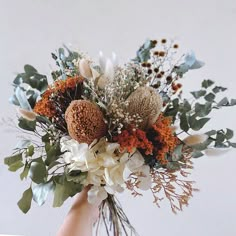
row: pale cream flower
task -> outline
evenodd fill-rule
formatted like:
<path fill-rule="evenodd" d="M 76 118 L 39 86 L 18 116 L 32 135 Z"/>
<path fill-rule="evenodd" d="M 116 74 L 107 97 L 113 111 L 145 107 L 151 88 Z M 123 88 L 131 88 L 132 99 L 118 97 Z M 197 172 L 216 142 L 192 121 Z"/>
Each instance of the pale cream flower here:
<path fill-rule="evenodd" d="M 24 118 L 30 121 L 34 121 L 36 119 L 37 115 L 36 113 L 31 111 L 20 108 L 18 108 L 18 113 Z"/>
<path fill-rule="evenodd" d="M 183 141 L 186 145 L 191 146 L 199 144 L 204 142 L 208 139 L 208 135 L 204 134 L 197 134 L 195 135 L 191 135 L 187 137 L 184 139 L 183 140 Z"/>
<path fill-rule="evenodd" d="M 131 173 L 133 173 L 138 176 L 139 184 L 139 188 L 143 190 L 150 188 L 150 170 L 149 166 L 145 165 L 144 159 L 141 154 L 141 153 L 136 150 L 132 153 L 123 152 L 119 152 L 120 145 L 117 143 L 108 143 L 104 137 L 98 141 L 94 141 L 90 146 L 85 143 L 79 143 L 75 140 L 71 139 L 68 137 L 63 137 L 61 140 L 61 149 L 64 154 L 62 155 L 65 161 L 69 166 L 68 167 L 70 171 L 75 170 L 80 170 L 88 173 L 87 177 L 82 184 L 85 186 L 89 185 L 93 185 L 88 196 L 90 202 L 99 202 L 103 200 L 106 195 L 104 192 L 112 194 L 124 191 L 125 183 L 129 178 Z"/>
<path fill-rule="evenodd" d="M 86 78 L 87 79 L 91 79 L 93 77 L 91 67 L 90 69 L 90 65 L 89 61 L 83 58 L 83 60 L 82 58 L 79 62 L 79 71 L 82 77 Z"/>

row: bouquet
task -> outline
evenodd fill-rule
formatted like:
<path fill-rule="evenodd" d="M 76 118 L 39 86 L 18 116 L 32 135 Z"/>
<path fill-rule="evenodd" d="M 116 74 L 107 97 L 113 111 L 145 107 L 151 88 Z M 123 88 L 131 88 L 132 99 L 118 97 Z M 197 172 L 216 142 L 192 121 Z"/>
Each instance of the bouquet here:
<path fill-rule="evenodd" d="M 60 207 L 66 199 L 82 191 L 84 187 L 89 186 L 88 197 L 89 204 L 99 204 L 100 214 L 97 223 L 97 236 L 102 222 L 105 226 L 108 235 L 128 235 L 129 231 L 137 235 L 115 196 L 127 189 L 134 197 L 143 195 L 143 191 L 152 191 L 154 202 L 158 207 L 162 199 L 167 199 L 173 212 L 181 211 L 188 203 L 190 198 L 196 190 L 193 186 L 193 181 L 188 180 L 189 170 L 193 168 L 192 158 L 198 158 L 204 155 L 211 155 L 218 154 L 217 149 L 236 148 L 236 143 L 232 142 L 233 130 L 229 129 L 211 130 L 204 132 L 200 131 L 210 120 L 209 115 L 212 111 L 236 105 L 236 99 L 217 99 L 218 95 L 227 89 L 217 85 L 211 80 L 204 80 L 199 90 L 191 92 L 190 98 L 183 98 L 182 89 L 182 81 L 188 71 L 200 68 L 205 64 L 196 58 L 193 51 L 178 56 L 178 44 L 170 40 L 147 40 L 138 50 L 135 58 L 120 66 L 114 53 L 111 58 L 105 57 L 101 51 L 98 62 L 94 62 L 84 53 L 71 50 L 65 46 L 51 55 L 58 67 L 51 74 L 51 84 L 45 75 L 41 74 L 31 65 L 25 65 L 24 72 L 17 75 L 13 82 L 14 94 L 10 99 L 11 103 L 18 107 L 18 122 L 17 127 L 20 131 L 21 137 L 12 155 L 5 158 L 5 163 L 11 172 L 21 169 L 20 176 L 21 180 L 28 178 L 31 182 L 30 186 L 24 193 L 18 204 L 19 208 L 26 214 L 30 208 L 32 199 L 40 205 L 44 204 L 50 191 L 54 194 L 53 207 Z"/>

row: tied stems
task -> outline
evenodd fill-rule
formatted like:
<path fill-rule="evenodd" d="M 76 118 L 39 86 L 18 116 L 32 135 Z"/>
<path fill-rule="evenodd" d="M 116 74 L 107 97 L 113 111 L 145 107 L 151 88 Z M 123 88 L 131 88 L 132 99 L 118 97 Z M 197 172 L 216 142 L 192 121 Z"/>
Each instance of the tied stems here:
<path fill-rule="evenodd" d="M 107 199 L 104 200 L 100 206 L 99 211 L 99 217 L 97 222 L 96 223 L 96 236 L 99 236 L 99 230 L 102 223 L 104 224 L 107 235 L 108 236 L 121 236 L 123 235 L 128 236 L 130 231 L 130 235 L 138 236 L 138 234 L 130 222 L 123 210 L 120 204 L 116 198 L 113 195 L 109 194 L 107 198 Z"/>

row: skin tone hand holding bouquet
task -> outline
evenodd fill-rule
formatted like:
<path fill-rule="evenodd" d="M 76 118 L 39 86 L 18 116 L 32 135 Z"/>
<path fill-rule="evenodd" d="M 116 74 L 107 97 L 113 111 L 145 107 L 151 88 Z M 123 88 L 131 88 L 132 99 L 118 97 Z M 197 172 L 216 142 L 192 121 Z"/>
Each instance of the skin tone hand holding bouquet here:
<path fill-rule="evenodd" d="M 234 132 L 230 129 L 210 130 L 204 133 L 200 131 L 210 119 L 209 115 L 213 110 L 236 105 L 236 100 L 225 98 L 220 100 L 216 97 L 227 89 L 217 85 L 211 80 L 204 80 L 199 90 L 191 92 L 191 98 L 185 99 L 182 94 L 182 79 L 188 71 L 200 68 L 205 64 L 197 59 L 192 51 L 178 57 L 178 45 L 171 41 L 164 39 L 159 41 L 147 40 L 138 50 L 135 58 L 122 66 L 118 65 L 115 53 L 110 60 L 101 53 L 97 63 L 92 60 L 82 53 L 72 51 L 66 47 L 60 49 L 52 56 L 59 69 L 51 73 L 53 82 L 49 85 L 47 77 L 41 74 L 33 67 L 29 65 L 25 65 L 23 73 L 18 74 L 13 83 L 14 93 L 10 100 L 18 109 L 19 117 L 17 125 L 23 137 L 14 150 L 13 155 L 4 159 L 10 171 L 16 171 L 20 169 L 20 176 L 22 180 L 27 178 L 31 180 L 31 185 L 24 193 L 18 204 L 19 208 L 25 213 L 30 209 L 32 200 L 40 205 L 44 204 L 50 191 L 54 194 L 53 207 L 60 207 L 66 199 L 82 191 L 86 186 L 90 186 L 87 196 L 89 204 L 100 204 L 100 214 L 96 226 L 98 236 L 100 226 L 103 221 L 108 235 L 126 235 L 130 232 L 137 234 L 125 214 L 115 196 L 127 189 L 134 196 L 142 195 L 143 191 L 152 191 L 154 202 L 158 207 L 162 199 L 167 199 L 174 213 L 181 210 L 186 206 L 194 191 L 193 182 L 188 180 L 188 172 L 192 167 L 191 158 L 197 158 L 206 155 L 217 155 L 219 149 L 236 148 L 236 143 L 231 142 Z"/>

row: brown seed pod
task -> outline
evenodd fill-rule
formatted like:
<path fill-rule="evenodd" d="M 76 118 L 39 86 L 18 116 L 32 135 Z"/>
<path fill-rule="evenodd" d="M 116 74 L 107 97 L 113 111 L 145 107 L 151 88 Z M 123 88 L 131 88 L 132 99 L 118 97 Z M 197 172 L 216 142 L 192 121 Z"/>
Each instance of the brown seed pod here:
<path fill-rule="evenodd" d="M 67 123 L 67 126 L 69 134 L 72 138 L 76 140 L 80 143 L 85 143 L 89 144 L 93 142 L 95 140 L 93 139 L 98 139 L 104 136 L 106 136 L 105 135 L 107 131 L 107 127 L 104 121 L 103 113 L 100 110 L 98 106 L 89 101 L 83 100 L 74 100 L 76 101 L 72 101 L 70 105 L 67 109 L 65 115 L 65 119 Z"/>

